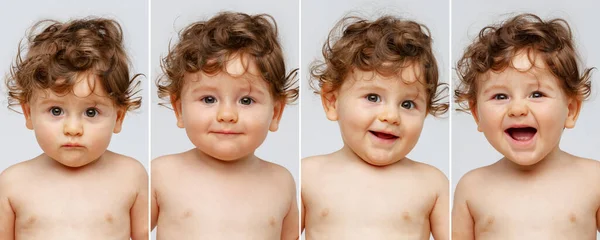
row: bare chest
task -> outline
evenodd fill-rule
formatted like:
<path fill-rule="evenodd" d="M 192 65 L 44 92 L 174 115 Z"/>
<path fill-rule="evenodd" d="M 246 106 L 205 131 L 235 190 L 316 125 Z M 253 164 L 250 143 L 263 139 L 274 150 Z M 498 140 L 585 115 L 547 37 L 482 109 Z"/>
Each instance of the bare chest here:
<path fill-rule="evenodd" d="M 596 224 L 595 215 L 598 208 L 598 200 L 588 191 L 584 191 L 576 186 L 570 188 L 560 185 L 548 186 L 523 186 L 519 188 L 511 188 L 505 185 L 500 185 L 485 190 L 481 193 L 479 198 L 469 202 L 469 207 L 473 215 L 475 223 L 475 234 L 483 239 L 595 239 L 596 233 Z"/>
<path fill-rule="evenodd" d="M 233 234 L 245 234 L 245 238 L 253 236 L 264 239 L 278 238 L 281 233 L 282 222 L 291 205 L 292 197 L 290 193 L 271 181 L 260 179 L 249 179 L 245 181 L 220 181 L 209 177 L 188 178 L 178 184 L 173 184 L 171 188 L 158 190 L 158 202 L 160 210 L 158 222 L 159 235 L 166 235 L 173 236 L 177 232 L 186 232 L 188 236 L 207 237 L 214 239 L 231 239 Z"/>

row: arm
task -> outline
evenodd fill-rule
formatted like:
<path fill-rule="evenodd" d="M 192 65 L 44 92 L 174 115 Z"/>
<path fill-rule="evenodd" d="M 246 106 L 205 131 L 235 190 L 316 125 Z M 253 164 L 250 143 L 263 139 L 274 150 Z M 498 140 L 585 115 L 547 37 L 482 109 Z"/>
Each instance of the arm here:
<path fill-rule="evenodd" d="M 15 223 L 15 214 L 10 202 L 8 195 L 8 182 L 5 175 L 0 174 L 0 239 L 7 240 L 14 240 L 15 235 L 14 231 Z"/>
<path fill-rule="evenodd" d="M 156 192 L 154 188 L 154 185 L 152 185 L 152 190 L 151 209 L 151 229 L 154 230 L 157 225 L 157 223 L 159 212 L 159 207 L 157 203 L 157 199 Z"/>
<path fill-rule="evenodd" d="M 600 232 L 600 207 L 597 212 L 596 217 L 597 219 L 596 220 L 597 224 L 598 232 Z"/>
<path fill-rule="evenodd" d="M 435 240 L 449 240 L 449 216 L 448 212 L 449 208 L 449 200 L 448 181 L 443 174 L 440 178 L 440 183 L 438 186 L 438 195 L 434 206 L 430 216 L 431 231 L 433 236 Z"/>
<path fill-rule="evenodd" d="M 301 196 L 301 230 L 299 231 L 303 232 L 305 228 L 305 211 L 304 202 Z"/>
<path fill-rule="evenodd" d="M 299 239 L 299 226 L 298 221 L 299 215 L 298 210 L 298 206 L 296 198 L 296 193 L 295 184 L 292 178 L 290 188 L 291 190 L 292 200 L 288 211 L 286 215 L 283 220 L 282 226 L 281 239 L 284 240 L 295 240 Z M 291 175 L 289 177 L 291 180 Z"/>
<path fill-rule="evenodd" d="M 467 197 L 467 191 L 469 186 L 465 186 L 465 178 L 464 176 L 456 188 L 455 193 L 454 204 L 452 212 L 452 240 L 475 240 L 474 231 L 474 221 L 468 206 Z"/>
<path fill-rule="evenodd" d="M 137 185 L 137 191 L 136 198 L 130 210 L 131 226 L 131 236 L 132 240 L 147 240 L 149 236 L 148 207 L 148 177 L 144 168 L 140 165 L 136 175 Z"/>

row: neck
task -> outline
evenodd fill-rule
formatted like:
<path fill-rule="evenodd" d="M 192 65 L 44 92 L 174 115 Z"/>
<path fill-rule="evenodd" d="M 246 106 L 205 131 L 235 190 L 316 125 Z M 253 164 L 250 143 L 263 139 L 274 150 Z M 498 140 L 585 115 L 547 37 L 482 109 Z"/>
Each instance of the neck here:
<path fill-rule="evenodd" d="M 207 154 L 196 148 L 191 151 L 196 159 L 199 159 L 210 167 L 217 170 L 230 171 L 245 170 L 245 171 L 254 169 L 260 164 L 261 160 L 255 156 L 253 152 L 243 157 L 237 159 L 231 160 L 224 160 L 213 157 Z"/>
<path fill-rule="evenodd" d="M 542 172 L 555 166 L 563 163 L 567 160 L 566 153 L 559 148 L 559 144 L 557 144 L 555 148 L 551 151 L 539 161 L 534 164 L 525 166 L 517 164 L 505 158 L 503 159 L 505 164 L 511 169 L 523 173 L 530 173 L 530 174 Z"/>

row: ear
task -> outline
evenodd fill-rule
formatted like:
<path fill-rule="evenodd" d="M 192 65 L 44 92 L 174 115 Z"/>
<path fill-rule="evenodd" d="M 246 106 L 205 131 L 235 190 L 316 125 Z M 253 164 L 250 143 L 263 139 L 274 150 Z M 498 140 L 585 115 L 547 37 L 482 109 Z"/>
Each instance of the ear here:
<path fill-rule="evenodd" d="M 125 115 L 125 114 L 127 110 L 126 108 L 119 108 L 117 111 L 117 116 L 115 125 L 113 131 L 113 133 L 120 133 L 121 129 L 122 129 L 122 125 Z"/>
<path fill-rule="evenodd" d="M 180 128 L 184 128 L 184 123 L 182 118 L 181 99 L 177 98 L 175 95 L 171 95 L 170 98 L 171 104 L 175 113 L 177 121 L 177 126 Z"/>
<path fill-rule="evenodd" d="M 321 93 L 321 99 L 324 110 L 328 119 L 332 121 L 338 121 L 337 104 L 338 91 L 328 91 L 326 92 Z"/>
<path fill-rule="evenodd" d="M 568 111 L 567 116 L 564 127 L 569 129 L 574 127 L 577 119 L 579 115 L 582 103 L 582 101 L 575 98 L 571 98 L 569 101 L 567 108 Z"/>
<path fill-rule="evenodd" d="M 274 108 L 273 117 L 271 123 L 269 127 L 269 131 L 274 132 L 278 130 L 278 126 L 282 116 L 283 111 L 285 107 L 285 100 L 275 101 Z"/>
<path fill-rule="evenodd" d="M 26 123 L 26 127 L 31 130 L 33 130 L 33 127 L 31 117 L 31 110 L 29 104 L 25 103 L 22 103 L 21 105 L 24 117 L 25 117 Z"/>
<path fill-rule="evenodd" d="M 469 108 L 474 119 L 477 125 L 477 129 L 479 132 L 483 132 L 482 131 L 479 124 L 479 119 L 477 105 L 474 101 L 469 101 Z"/>

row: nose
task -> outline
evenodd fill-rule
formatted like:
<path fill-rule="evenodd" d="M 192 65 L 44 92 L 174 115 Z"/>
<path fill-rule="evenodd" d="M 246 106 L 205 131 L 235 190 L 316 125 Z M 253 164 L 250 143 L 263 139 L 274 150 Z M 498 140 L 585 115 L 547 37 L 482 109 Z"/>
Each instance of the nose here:
<path fill-rule="evenodd" d="M 384 122 L 395 125 L 399 125 L 400 123 L 400 119 L 399 112 L 398 108 L 394 106 L 390 106 L 385 109 L 379 114 L 378 119 L 379 121 Z"/>
<path fill-rule="evenodd" d="M 82 120 L 75 116 L 71 116 L 73 117 L 67 117 L 64 122 L 63 131 L 64 134 L 68 136 L 81 136 L 83 133 L 83 125 L 81 121 Z"/>
<path fill-rule="evenodd" d="M 514 100 L 516 101 L 512 101 L 510 105 L 509 104 L 508 115 L 511 117 L 517 117 L 526 116 L 528 113 L 529 112 L 528 107 L 524 101 Z"/>
<path fill-rule="evenodd" d="M 217 119 L 219 122 L 223 122 L 236 123 L 238 120 L 238 116 L 237 109 L 229 104 L 223 104 L 219 106 L 219 107 L 217 115 Z"/>

